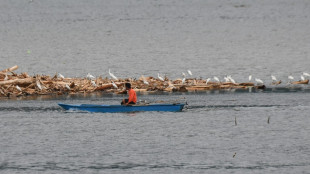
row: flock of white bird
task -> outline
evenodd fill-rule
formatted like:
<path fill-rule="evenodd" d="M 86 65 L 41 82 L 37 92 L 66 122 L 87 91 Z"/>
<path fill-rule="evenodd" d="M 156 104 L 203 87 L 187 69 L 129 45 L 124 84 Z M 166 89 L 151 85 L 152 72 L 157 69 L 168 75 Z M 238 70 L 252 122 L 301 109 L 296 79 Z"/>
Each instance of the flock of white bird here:
<path fill-rule="evenodd" d="M 235 84 L 236 82 L 232 77 L 231 75 L 226 75 L 228 76 L 225 76 L 223 81 L 222 81 L 216 76 L 215 76 L 212 78 L 207 78 L 206 80 L 206 84 L 208 84 L 212 79 L 216 82 L 220 83 L 221 82 L 230 82 Z M 89 73 L 88 73 L 86 77 L 88 80 L 92 80 L 91 81 L 92 86 L 96 87 L 97 86 L 94 80 L 95 79 L 97 79 L 94 76 Z M 305 76 L 310 77 L 310 74 L 305 72 L 303 72 L 301 76 L 301 80 L 305 80 Z M 262 85 L 264 84 L 263 80 L 259 79 L 260 78 L 256 78 L 254 79 L 257 84 Z M 119 79 L 112 73 L 111 72 L 110 68 L 108 74 L 112 77 L 112 78 L 113 79 L 117 81 Z M 186 80 L 186 75 L 183 71 L 182 74 L 183 77 L 182 80 L 182 84 L 185 84 Z M 142 74 L 143 83 L 147 85 L 149 85 L 149 83 L 143 75 Z M 279 80 L 273 75 L 271 75 L 271 78 L 273 82 L 277 82 Z M 164 82 L 165 80 L 163 77 L 162 78 L 158 72 L 157 76 L 159 80 Z M 114 88 L 117 89 L 118 89 L 118 87 L 113 80 L 111 82 Z M 294 78 L 292 75 L 291 75 L 289 75 L 288 78 L 290 81 L 295 79 Z M 187 70 L 188 75 L 192 76 L 193 75 L 191 71 L 192 70 Z M 252 75 L 249 75 L 248 80 L 249 78 L 249 82 L 252 82 Z M 62 78 L 64 78 L 64 76 L 59 73 L 59 77 Z M 66 87 L 69 91 L 70 89 L 70 88 L 67 84 Z M 39 89 L 41 89 L 40 86 Z"/>
<path fill-rule="evenodd" d="M 97 85 L 94 80 L 97 79 L 94 76 L 89 73 L 86 75 L 86 79 L 91 80 L 91 82 L 92 86 L 96 87 Z M 46 87 L 43 86 L 43 88 L 39 80 L 36 81 L 36 85 L 40 91 L 41 90 Z M 118 78 L 112 73 L 111 72 L 109 68 L 109 74 L 114 80 L 118 80 Z M 58 77 L 61 79 L 62 79 L 66 78 L 60 73 L 58 73 Z M 17 84 L 15 87 L 18 91 L 22 92 L 22 90 Z M 114 82 L 112 79 L 112 83 L 113 87 L 117 89 L 118 87 Z M 71 89 L 69 85 L 67 84 L 65 84 L 65 88 L 69 90 Z M 5 76 L 4 81 L 8 80 L 8 77 L 6 73 Z"/>
<path fill-rule="evenodd" d="M 232 77 L 231 75 L 226 75 L 228 76 L 225 76 L 223 81 L 222 81 L 216 76 L 214 76 L 213 79 L 216 82 L 230 82 L 235 84 L 236 82 Z M 301 80 L 303 81 L 307 79 L 304 77 L 310 77 L 310 74 L 305 72 L 304 71 L 300 77 L 300 81 Z M 254 79 L 257 84 L 263 85 L 264 83 L 264 81 L 258 78 L 256 78 Z M 186 79 L 186 75 L 183 71 L 182 73 L 183 79 L 182 78 L 182 83 L 184 84 Z M 272 82 L 278 82 L 278 79 L 273 75 L 271 75 Z M 290 76 L 289 74 L 288 79 L 290 81 L 294 80 L 294 78 L 291 74 Z M 212 78 L 207 78 L 206 80 L 206 84 L 208 84 L 212 79 Z M 252 82 L 252 75 L 249 75 L 248 80 L 249 78 L 249 82 Z M 190 76 L 192 76 L 192 72 L 189 70 L 187 70 L 187 71 Z"/>
<path fill-rule="evenodd" d="M 226 75 L 228 76 L 225 76 L 223 81 L 222 81 L 216 76 L 215 76 L 212 78 L 207 78 L 206 80 L 206 84 L 208 84 L 212 79 L 216 82 L 230 82 L 235 84 L 236 82 L 232 77 L 231 75 Z M 305 72 L 304 71 L 300 77 L 301 82 L 302 81 L 306 80 L 305 76 L 306 77 L 310 77 L 310 74 Z M 264 81 L 258 78 L 256 78 L 254 79 L 257 84 L 263 85 L 264 83 Z M 184 84 L 186 79 L 186 75 L 183 71 L 182 73 L 183 79 L 182 78 L 182 83 Z M 271 75 L 272 82 L 278 82 L 278 79 L 273 75 Z M 288 79 L 290 82 L 295 79 L 294 78 L 292 75 L 289 75 L 288 78 Z M 252 82 L 252 75 L 249 75 L 248 80 L 249 78 L 249 82 Z M 191 77 L 192 76 L 192 72 L 189 70 L 188 69 L 188 73 Z"/>
<path fill-rule="evenodd" d="M 301 81 L 305 81 L 306 80 L 305 76 L 308 77 L 310 77 L 310 74 L 305 72 L 303 72 L 301 76 L 300 74 L 300 79 Z M 255 81 L 259 84 L 264 84 L 264 83 L 261 79 L 255 78 Z M 273 75 L 271 75 L 271 78 L 273 82 L 277 82 L 279 80 Z M 289 75 L 288 78 L 289 82 L 290 82 L 295 79 L 294 78 L 292 75 Z M 250 74 L 249 79 L 250 82 L 252 80 L 252 76 Z"/>
<path fill-rule="evenodd" d="M 86 76 L 87 79 L 91 81 L 92 86 L 96 87 L 97 85 L 94 80 L 96 79 L 94 76 L 89 73 Z M 224 77 L 224 81 L 223 82 L 230 82 L 235 84 L 236 82 L 232 77 L 231 75 L 228 75 Z M 212 79 L 216 82 L 221 82 L 219 78 L 215 76 L 212 78 L 207 78 L 206 80 L 206 84 L 208 84 Z M 310 77 L 310 75 L 309 73 L 303 72 L 300 76 L 300 81 L 301 79 L 303 81 L 307 79 L 304 77 Z M 112 78 L 113 79 L 117 81 L 119 79 L 112 73 L 111 72 L 109 68 L 109 74 Z M 260 78 L 255 78 L 256 83 L 262 85 L 264 84 L 263 80 L 259 79 Z M 185 84 L 186 80 L 186 75 L 183 71 L 182 74 L 183 77 L 182 80 L 182 84 Z M 36 86 L 37 84 L 38 89 L 42 90 L 43 89 L 39 81 L 36 81 Z M 271 75 L 271 78 L 273 82 L 277 82 L 279 80 L 273 75 Z M 142 76 L 142 77 L 144 84 L 149 85 L 149 83 L 143 75 Z M 166 81 L 165 80 L 158 72 L 158 79 L 162 81 Z M 117 89 L 118 87 L 112 79 L 111 82 L 114 88 Z M 290 76 L 289 74 L 288 79 L 290 81 L 294 80 L 294 78 L 291 74 Z M 62 79 L 66 78 L 62 75 L 63 74 L 58 73 L 58 77 Z M 22 92 L 22 89 L 17 85 L 16 84 L 16 89 L 21 92 Z M 187 73 L 191 76 L 193 75 L 191 71 L 187 69 Z M 251 83 L 252 80 L 252 75 L 249 75 L 249 78 L 248 78 Z M 70 86 L 66 84 L 65 87 L 69 90 L 70 90 Z M 6 75 L 3 81 L 8 80 L 8 76 Z"/>
<path fill-rule="evenodd" d="M 86 75 L 86 79 L 90 80 L 91 81 L 91 85 L 95 87 L 97 87 L 97 85 L 95 81 L 93 81 L 97 78 L 89 73 Z M 119 80 L 118 79 L 113 73 L 112 74 L 109 68 L 109 73 L 108 71 L 109 75 L 115 80 Z M 113 86 L 113 87 L 117 89 L 118 87 L 113 80 L 111 82 Z M 63 79 L 64 77 L 62 74 L 58 73 L 59 78 Z M 65 87 L 69 90 L 71 89 L 70 86 L 66 84 Z"/>

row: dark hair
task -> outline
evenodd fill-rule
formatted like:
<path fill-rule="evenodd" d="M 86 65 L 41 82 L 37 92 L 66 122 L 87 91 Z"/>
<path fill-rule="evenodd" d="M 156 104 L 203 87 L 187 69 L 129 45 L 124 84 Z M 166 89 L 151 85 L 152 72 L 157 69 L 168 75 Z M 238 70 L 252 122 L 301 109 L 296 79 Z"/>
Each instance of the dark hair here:
<path fill-rule="evenodd" d="M 129 83 L 125 83 L 125 87 L 127 88 L 131 88 L 131 84 Z"/>

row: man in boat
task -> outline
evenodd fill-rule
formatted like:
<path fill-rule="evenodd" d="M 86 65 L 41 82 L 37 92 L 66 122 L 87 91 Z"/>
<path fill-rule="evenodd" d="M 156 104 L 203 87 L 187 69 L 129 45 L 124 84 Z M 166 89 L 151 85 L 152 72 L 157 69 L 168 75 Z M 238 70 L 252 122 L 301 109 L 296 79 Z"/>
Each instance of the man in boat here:
<path fill-rule="evenodd" d="M 124 100 L 120 103 L 123 105 L 134 104 L 136 104 L 137 100 L 136 92 L 131 88 L 131 84 L 129 83 L 125 83 L 126 90 L 127 90 L 129 95 L 128 99 L 122 99 Z"/>

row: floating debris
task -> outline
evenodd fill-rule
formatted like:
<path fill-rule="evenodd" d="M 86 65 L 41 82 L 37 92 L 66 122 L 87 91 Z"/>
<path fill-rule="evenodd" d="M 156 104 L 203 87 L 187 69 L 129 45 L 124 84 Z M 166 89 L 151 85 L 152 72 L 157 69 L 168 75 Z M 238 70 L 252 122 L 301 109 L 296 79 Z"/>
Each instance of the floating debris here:
<path fill-rule="evenodd" d="M 291 82 L 291 84 L 308 84 L 309 83 L 309 79 L 305 80 L 302 80 Z"/>
<path fill-rule="evenodd" d="M 280 80 L 278 81 L 274 81 L 273 80 L 272 85 L 278 85 L 282 83 L 282 81 Z"/>
<path fill-rule="evenodd" d="M 192 78 L 185 78 L 185 73 L 182 73 L 184 78 L 173 80 L 166 78 L 168 77 L 162 78 L 158 72 L 157 77 L 144 77 L 143 75 L 138 79 L 127 78 L 123 79 L 118 78 L 112 74 L 109 69 L 109 74 L 113 79 L 99 77 L 95 77 L 88 73 L 86 77 L 82 78 L 71 78 L 65 77 L 59 73 L 56 73 L 53 77 L 46 75 L 36 75 L 32 77 L 25 72 L 20 74 L 13 73 L 18 67 L 17 65 L 10 68 L 0 71 L 0 97 L 6 97 L 36 95 L 43 95 L 56 94 L 58 95 L 67 94 L 90 93 L 99 91 L 103 91 L 108 93 L 123 94 L 127 94 L 124 85 L 126 82 L 130 82 L 134 90 L 138 92 L 154 92 L 158 91 L 173 92 L 190 92 L 214 90 L 231 89 L 263 89 L 267 87 L 259 81 L 256 85 L 252 82 L 238 83 L 230 76 L 226 77 L 226 82 L 221 82 L 219 78 L 215 76 L 213 77 L 214 81 L 210 78 L 205 79 L 207 80 Z M 308 84 L 310 80 L 306 79 L 289 83 L 293 84 Z M 272 85 L 277 85 L 281 83 L 281 81 L 273 81 Z M 248 79 L 251 80 L 252 77 Z"/>

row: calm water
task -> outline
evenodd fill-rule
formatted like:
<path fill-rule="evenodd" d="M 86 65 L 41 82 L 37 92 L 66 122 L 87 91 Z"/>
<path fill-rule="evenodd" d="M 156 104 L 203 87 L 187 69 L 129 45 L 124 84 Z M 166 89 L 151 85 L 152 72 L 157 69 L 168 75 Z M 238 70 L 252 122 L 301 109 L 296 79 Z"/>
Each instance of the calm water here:
<path fill-rule="evenodd" d="M 179 94 L 171 95 L 139 95 L 140 99 L 149 101 L 186 99 L 189 105 L 183 112 L 173 113 L 165 113 L 159 112 L 111 114 L 74 112 L 65 112 L 57 106 L 57 102 L 78 103 L 108 103 L 117 104 L 122 96 L 96 95 L 76 98 L 68 96 L 59 98 L 16 101 L 16 100 L 1 101 L 1 125 L 0 151 L 1 162 L 0 167 L 1 173 L 33 173 L 37 172 L 56 173 L 168 173 L 301 173 L 308 173 L 310 165 L 309 159 L 310 149 L 310 130 L 309 125 L 310 93 L 300 91 L 292 93 L 280 93 L 260 92 L 256 93 L 223 92 Z"/>
<path fill-rule="evenodd" d="M 106 1 L 56 0 L 51 1 L 33 0 L 0 0 L 0 66 L 2 70 L 16 64 L 21 67 L 16 72 L 27 72 L 31 75 L 36 74 L 54 75 L 57 71 L 68 77 L 82 77 L 89 73 L 98 76 L 108 76 L 108 68 L 118 77 L 132 77 L 139 78 L 141 74 L 155 76 L 159 73 L 173 78 L 180 78 L 183 72 L 190 68 L 195 78 L 220 77 L 230 74 L 238 82 L 245 82 L 250 74 L 265 81 L 268 87 L 271 81 L 270 74 L 275 75 L 284 82 L 279 88 L 269 88 L 265 91 L 218 91 L 184 94 L 180 93 L 151 95 L 139 94 L 139 99 L 150 101 L 164 101 L 185 100 L 190 104 L 183 112 L 173 113 L 147 112 L 124 114 L 112 114 L 73 112 L 66 112 L 57 106 L 57 102 L 74 103 L 93 103 L 116 104 L 125 96 L 96 94 L 81 96 L 63 96 L 0 100 L 0 173 L 174 173 L 310 173 L 310 121 L 309 117 L 310 105 L 310 89 L 308 85 L 300 86 L 290 86 L 286 84 L 288 75 L 293 75 L 298 81 L 302 72 L 310 72 L 309 50 L 310 46 L 310 2 L 306 0 L 286 0 L 232 1 L 224 0 L 210 1 L 200 0 L 184 1 L 163 0 L 153 1 L 127 0 Z"/>

